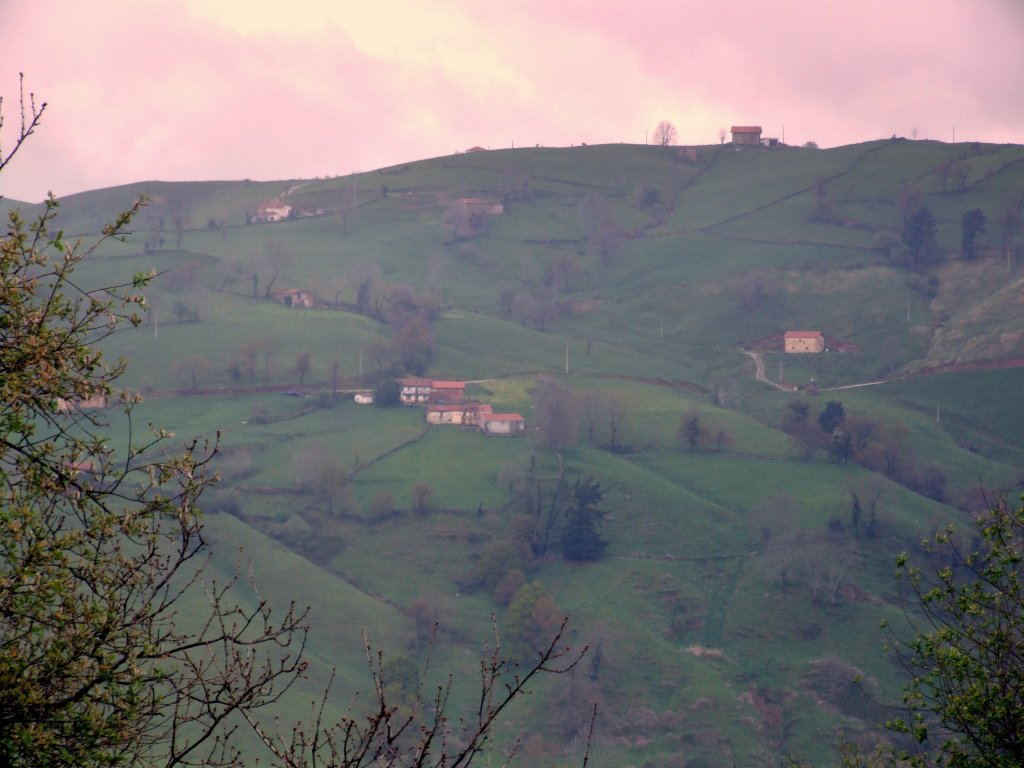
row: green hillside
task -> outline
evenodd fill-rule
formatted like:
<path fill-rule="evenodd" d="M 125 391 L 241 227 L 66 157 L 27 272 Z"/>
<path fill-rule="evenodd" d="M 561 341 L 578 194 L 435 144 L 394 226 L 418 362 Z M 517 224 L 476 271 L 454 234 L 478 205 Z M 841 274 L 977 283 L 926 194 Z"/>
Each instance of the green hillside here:
<path fill-rule="evenodd" d="M 511 648 L 529 642 L 529 630 L 507 610 L 522 583 L 538 582 L 590 653 L 570 675 L 544 682 L 504 723 L 504 737 L 522 736 L 526 764 L 577 764 L 595 701 L 598 705 L 595 766 L 777 765 L 786 756 L 826 765 L 840 737 L 875 740 L 902 683 L 877 630 L 881 620 L 903 621 L 892 565 L 895 555 L 999 494 L 1024 489 L 1024 279 L 1019 265 L 1024 188 L 1024 147 L 892 140 L 831 149 L 696 147 L 696 158 L 673 148 L 622 145 L 473 152 L 338 178 L 274 182 L 143 183 L 76 195 L 62 201 L 58 226 L 87 240 L 139 193 L 150 197 L 124 242 L 104 243 L 79 272 L 83 286 L 110 285 L 155 269 L 145 322 L 105 341 L 106 354 L 129 361 L 123 385 L 145 397 L 135 416 L 189 438 L 219 436 L 221 485 L 208 496 L 209 537 L 230 562 L 240 547 L 273 597 L 314 603 L 310 691 L 336 666 L 348 692 L 366 683 L 361 630 L 389 655 L 425 659 L 424 620 L 440 622 L 430 670 L 458 670 L 460 694 L 468 692 L 493 613 Z M 350 395 L 393 376 L 413 373 L 469 381 L 468 395 L 526 417 L 527 437 L 501 438 L 425 422 L 421 409 L 356 406 Z M 565 559 L 560 542 L 575 487 L 599 481 L 606 550 L 594 562 Z M 786 330 L 821 330 L 828 350 L 812 356 L 781 353 Z M 963 254 L 963 214 L 978 208 L 986 217 L 970 260 Z M 260 223 L 259 204 L 276 198 L 293 209 L 286 220 Z M 818 425 L 828 402 L 841 401 L 846 418 L 832 435 Z M 286 288 L 310 292 L 317 306 L 298 309 L 275 301 Z M 911 219 L 924 210 L 935 229 L 916 244 Z M 113 434 L 127 435 L 127 423 L 110 413 Z M 769 382 L 754 380 L 757 355 Z"/>

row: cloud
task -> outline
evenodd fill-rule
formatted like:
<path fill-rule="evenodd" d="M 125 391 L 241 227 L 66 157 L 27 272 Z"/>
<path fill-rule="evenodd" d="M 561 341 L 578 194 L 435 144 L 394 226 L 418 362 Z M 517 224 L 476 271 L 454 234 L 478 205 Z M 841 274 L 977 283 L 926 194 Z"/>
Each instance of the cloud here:
<path fill-rule="evenodd" d="M 840 0 L 710 3 L 693 0 L 647 0 L 643 3 L 528 0 L 505 4 L 450 0 L 397 0 L 388 4 L 293 1 L 284 12 L 268 0 L 158 0 L 33 3 L 29 0 L 4 0 L 4 29 L 16 29 L 0 51 L 0 93 L 7 94 L 4 140 L 9 141 L 18 70 L 49 105 L 43 127 L 0 178 L 0 194 L 38 200 L 50 185 L 58 194 L 144 179 L 287 178 L 341 174 L 459 151 L 476 144 L 492 147 L 640 141 L 662 118 L 676 122 L 683 143 L 715 143 L 720 129 L 735 123 L 755 123 L 792 143 L 844 144 L 917 130 L 922 138 L 969 140 L 1024 141 L 1024 107 L 1015 80 L 1024 69 L 1024 13 L 1014 0 L 926 0 L 844 2 Z"/>

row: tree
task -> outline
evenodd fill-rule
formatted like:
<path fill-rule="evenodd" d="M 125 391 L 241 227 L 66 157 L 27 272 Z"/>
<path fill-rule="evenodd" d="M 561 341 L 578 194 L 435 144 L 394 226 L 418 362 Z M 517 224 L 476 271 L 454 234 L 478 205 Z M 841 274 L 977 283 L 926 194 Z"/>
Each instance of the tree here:
<path fill-rule="evenodd" d="M 579 561 L 599 559 L 609 543 L 599 535 L 598 529 L 605 513 L 598 507 L 604 495 L 599 482 L 590 477 L 584 480 L 577 479 L 573 493 L 573 500 L 568 512 L 561 539 L 563 557 L 567 559 Z"/>
<path fill-rule="evenodd" d="M 272 359 L 277 350 L 281 345 L 281 340 L 276 337 L 266 336 L 261 336 L 258 342 L 258 349 L 263 358 L 264 366 L 264 380 L 269 382 L 269 373 Z"/>
<path fill-rule="evenodd" d="M 534 436 L 537 444 L 542 448 L 555 450 L 575 443 L 577 439 L 578 421 L 578 406 L 575 395 L 568 386 L 554 378 L 546 376 L 538 378 L 532 393 L 536 425 Z"/>
<path fill-rule="evenodd" d="M 296 371 L 299 377 L 299 386 L 304 386 L 305 382 L 305 378 L 309 373 L 312 367 L 312 354 L 308 348 L 304 348 L 296 353 L 295 362 Z"/>
<path fill-rule="evenodd" d="M 421 482 L 414 485 L 411 491 L 412 504 L 415 511 L 420 514 L 426 514 L 429 510 L 430 501 L 433 495 L 433 489 L 427 482 Z"/>
<path fill-rule="evenodd" d="M 261 260 L 265 265 L 270 274 L 270 278 L 266 281 L 264 290 L 265 298 L 271 299 L 274 284 L 280 277 L 290 269 L 292 262 L 292 255 L 281 239 L 275 237 L 265 241 Z"/>
<path fill-rule="evenodd" d="M 707 435 L 707 431 L 701 422 L 699 414 L 695 408 L 691 408 L 681 421 L 677 431 L 677 439 L 680 443 L 684 443 L 689 446 L 689 451 L 694 451 L 700 446 Z"/>
<path fill-rule="evenodd" d="M 348 473 L 336 458 L 322 445 L 316 444 L 296 454 L 291 463 L 291 472 L 297 487 L 306 494 L 329 515 L 346 509 L 351 503 L 348 490 Z"/>
<path fill-rule="evenodd" d="M 677 138 L 677 130 L 673 124 L 667 120 L 661 120 L 655 129 L 653 136 L 654 144 L 661 146 L 669 146 L 675 143 Z"/>
<path fill-rule="evenodd" d="M 214 370 L 214 364 L 207 357 L 200 355 L 193 355 L 171 362 L 170 369 L 173 374 L 188 381 L 193 389 L 197 388 L 199 380 L 209 375 Z"/>
<path fill-rule="evenodd" d="M 207 468 L 216 447 L 193 443 L 175 449 L 171 435 L 157 429 L 150 439 L 133 438 L 123 456 L 115 452 L 96 417 L 74 404 L 96 395 L 110 395 L 124 364 L 108 364 L 95 348 L 125 320 L 137 325 L 148 275 L 137 275 L 125 284 L 85 290 L 73 272 L 98 247 L 66 242 L 53 228 L 58 204 L 51 196 L 30 225 L 13 209 L 0 242 L 0 591 L 0 766 L 25 767 L 241 766 L 256 761 L 236 746 L 236 730 L 246 728 L 277 764 L 290 767 L 466 766 L 487 748 L 497 719 L 539 674 L 570 671 L 580 659 L 564 646 L 564 621 L 523 669 L 508 663 L 496 640 L 481 660 L 478 706 L 453 724 L 448 711 L 452 683 L 439 687 L 434 698 L 405 715 L 390 702 L 382 656 L 365 647 L 373 686 L 369 702 L 332 724 L 323 719 L 325 700 L 314 705 L 312 723 L 268 730 L 263 708 L 278 703 L 305 670 L 306 613 L 293 605 L 275 612 L 254 588 L 237 577 L 217 580 L 203 571 L 207 553 L 198 501 L 212 480 Z M 31 98 L 15 139 L 15 151 L 38 124 L 42 111 Z M 121 236 L 138 209 L 138 203 L 106 227 L 104 239 Z M 137 397 L 121 396 L 129 418 Z M 2 170 L 13 152 L 0 152 Z"/>
<path fill-rule="evenodd" d="M 937 231 L 936 223 L 933 214 L 926 208 L 919 208 L 907 218 L 902 231 L 902 237 L 904 242 L 910 250 L 914 263 L 918 263 L 921 256 L 933 247 Z"/>
<path fill-rule="evenodd" d="M 392 341 L 395 354 L 404 370 L 417 374 L 422 374 L 426 371 L 433 354 L 435 343 L 431 326 L 426 316 L 422 314 L 394 330 Z"/>
<path fill-rule="evenodd" d="M 378 407 L 390 407 L 400 404 L 401 400 L 402 385 L 398 381 L 393 378 L 388 377 L 380 381 L 374 389 L 373 396 L 373 404 Z"/>
<path fill-rule="evenodd" d="M 819 425 L 824 432 L 831 434 L 842 424 L 845 418 L 845 412 L 841 401 L 829 401 L 819 415 L 818 420 Z"/>
<path fill-rule="evenodd" d="M 256 360 L 260 352 L 262 345 L 261 338 L 251 337 L 241 341 L 234 353 L 235 360 L 233 361 L 241 373 L 242 371 L 247 372 L 250 382 L 253 382 L 255 378 L 255 370 Z"/>
<path fill-rule="evenodd" d="M 980 209 L 972 209 L 963 213 L 961 222 L 962 228 L 962 255 L 964 259 L 969 261 L 975 258 L 975 240 L 986 231 L 986 218 L 984 212 Z"/>
<path fill-rule="evenodd" d="M 138 275 L 126 284 L 85 292 L 73 276 L 76 267 L 96 249 L 66 242 L 51 229 L 59 206 L 51 197 L 30 226 L 13 210 L 0 249 L 0 301 L 5 309 L 0 327 L 0 719 L 0 765 L 93 766 L 150 764 L 225 765 L 241 762 L 229 740 L 232 716 L 257 717 L 261 708 L 276 701 L 305 668 L 299 652 L 279 654 L 280 648 L 302 649 L 305 633 L 303 612 L 291 608 L 280 614 L 245 592 L 237 578 L 218 585 L 203 580 L 201 562 L 205 545 L 197 503 L 211 476 L 206 470 L 213 448 L 193 443 L 174 453 L 168 435 L 160 430 L 122 456 L 115 455 L 94 415 L 73 408 L 68 415 L 56 412 L 58 399 L 72 404 L 98 394 L 109 395 L 124 366 L 107 364 L 95 347 L 125 319 L 135 323 L 148 275 Z M 194 631 L 183 629 L 175 619 L 186 593 L 204 590 L 209 617 Z M 137 204 L 108 227 L 108 236 L 118 236 L 137 210 Z M 135 399 L 122 398 L 129 416 Z"/>
<path fill-rule="evenodd" d="M 910 676 L 902 698 L 910 713 L 889 723 L 891 729 L 912 735 L 928 752 L 910 758 L 913 765 L 935 764 L 956 767 L 1024 765 L 1024 514 L 1024 507 L 1013 509 L 1003 500 L 977 518 L 973 548 L 965 551 L 951 527 L 934 536 L 926 548 L 927 566 L 914 565 L 906 552 L 897 557 L 898 574 L 909 590 L 913 612 L 907 611 L 911 635 L 903 636 L 890 627 L 893 651 Z"/>
<path fill-rule="evenodd" d="M 515 593 L 506 610 L 505 623 L 509 647 L 512 657 L 525 660 L 534 656 L 546 645 L 546 640 L 558 626 L 562 619 L 562 615 L 551 598 L 537 581 L 524 585 Z"/>

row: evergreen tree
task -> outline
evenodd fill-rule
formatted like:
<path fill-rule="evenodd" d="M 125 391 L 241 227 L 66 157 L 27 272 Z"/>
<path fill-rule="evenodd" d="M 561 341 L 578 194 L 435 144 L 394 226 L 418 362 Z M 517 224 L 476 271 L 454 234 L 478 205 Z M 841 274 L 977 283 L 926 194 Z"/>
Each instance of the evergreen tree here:
<path fill-rule="evenodd" d="M 569 508 L 561 538 L 563 556 L 570 560 L 583 561 L 600 559 L 609 543 L 599 535 L 598 529 L 605 513 L 596 506 L 601 502 L 603 495 L 599 482 L 591 478 L 576 481 L 572 504 Z"/>

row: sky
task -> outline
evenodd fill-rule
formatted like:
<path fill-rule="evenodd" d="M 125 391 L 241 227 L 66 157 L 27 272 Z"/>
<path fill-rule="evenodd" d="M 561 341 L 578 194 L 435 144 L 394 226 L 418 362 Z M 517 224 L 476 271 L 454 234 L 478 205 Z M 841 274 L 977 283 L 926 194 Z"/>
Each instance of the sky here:
<path fill-rule="evenodd" d="M 47 102 L 42 125 L 0 175 L 0 196 L 27 201 L 144 180 L 289 179 L 345 175 L 469 149 L 649 142 L 661 119 L 675 124 L 679 145 L 716 143 L 731 125 L 761 125 L 766 136 L 829 147 L 889 137 L 1024 144 L 1024 0 L 468 0 L 12 0 L 0 0 L 0 95 L 4 96 L 0 152 L 9 152 L 17 132 L 19 72 L 38 103 Z"/>

